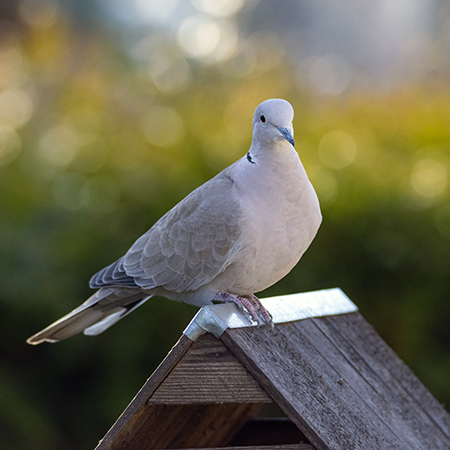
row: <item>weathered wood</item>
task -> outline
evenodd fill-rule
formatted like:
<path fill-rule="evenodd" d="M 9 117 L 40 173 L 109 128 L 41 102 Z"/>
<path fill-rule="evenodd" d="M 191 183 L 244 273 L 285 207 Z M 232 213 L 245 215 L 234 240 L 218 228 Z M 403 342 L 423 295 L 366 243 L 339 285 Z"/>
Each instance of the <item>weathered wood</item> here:
<path fill-rule="evenodd" d="M 192 345 L 188 352 L 182 357 L 176 366 L 148 400 L 151 404 L 198 404 L 221 403 L 269 403 L 273 401 L 255 379 L 223 343 L 208 333 Z"/>
<path fill-rule="evenodd" d="M 109 448 L 113 450 L 135 450 L 168 449 L 212 447 L 222 447 L 226 445 L 249 419 L 257 412 L 261 405 L 249 404 L 237 404 L 227 403 L 225 404 L 198 405 L 147 405 L 145 414 L 140 416 L 140 420 L 136 421 L 134 426 L 116 438 Z"/>
<path fill-rule="evenodd" d="M 161 363 L 137 394 L 115 423 L 104 437 L 96 448 L 96 450 L 106 450 L 119 448 L 116 443 L 130 440 L 134 432 L 139 430 L 141 422 L 146 420 L 148 412 L 146 408 L 147 401 L 164 379 L 193 343 L 187 337 L 183 335 L 167 356 Z"/>
<path fill-rule="evenodd" d="M 445 409 L 413 373 L 404 362 L 400 360 L 393 350 L 384 342 L 366 320 L 359 314 L 341 315 L 330 321 L 326 317 L 317 322 L 322 323 L 328 327 L 331 326 L 337 329 L 342 337 L 347 337 L 349 344 L 357 352 L 364 354 L 371 354 L 374 362 L 378 368 L 378 373 L 387 377 L 385 382 L 393 383 L 408 400 L 414 399 L 418 408 L 428 415 L 431 419 L 447 438 L 450 439 L 450 415 Z"/>
<path fill-rule="evenodd" d="M 258 446 L 258 450 L 395 450 L 450 450 L 450 416 L 358 312 L 348 314 L 309 319 L 276 325 L 274 330 L 269 327 L 253 327 L 228 329 L 219 340 L 208 334 L 202 335 L 195 344 L 183 336 L 136 396 L 99 445 L 96 450 L 127 450 L 217 448 L 232 445 L 232 449 L 249 450 Z M 291 420 L 249 421 L 263 404 L 274 400 Z"/>
<path fill-rule="evenodd" d="M 450 449 L 450 441 L 443 430 L 430 420 L 419 430 L 415 430 L 416 424 L 429 414 L 425 404 L 419 419 L 413 420 L 411 416 L 417 413 L 417 408 L 407 411 L 414 406 L 405 396 L 406 390 L 401 391 L 395 386 L 387 388 L 382 386 L 391 367 L 395 373 L 403 377 L 402 383 L 413 389 L 420 389 L 421 383 L 414 381 L 414 376 L 404 365 L 399 369 L 400 362 L 397 357 L 390 356 L 389 366 L 382 366 L 377 361 L 377 357 L 383 359 L 383 355 L 377 355 L 371 348 L 373 344 L 375 352 L 388 347 L 372 329 L 370 337 L 374 342 L 362 353 L 351 353 L 352 346 L 362 349 L 360 341 L 368 337 L 359 333 L 356 329 L 364 320 L 357 312 L 342 316 L 331 316 L 325 319 L 313 319 L 277 325 L 275 332 L 268 327 L 227 330 L 222 337 L 223 341 L 306 436 L 311 443 L 320 450 L 337 449 L 371 450 L 386 449 Z M 336 330 L 347 319 L 347 330 L 343 333 L 349 341 L 342 353 L 337 342 Z M 391 403 L 388 396 L 393 394 L 395 390 L 395 401 Z M 322 321 L 327 321 L 329 329 L 318 324 Z M 367 375 L 370 367 L 373 373 L 370 379 Z M 346 316 L 359 316 L 350 320 Z"/>
<path fill-rule="evenodd" d="M 408 368 L 360 315 L 356 313 L 355 317 L 337 316 L 331 320 L 327 318 L 315 319 L 304 324 L 296 323 L 297 328 L 301 328 L 301 332 L 310 336 L 315 346 L 323 349 L 322 355 L 328 360 L 333 362 L 334 369 L 341 374 L 343 382 L 349 383 L 380 419 L 411 449 L 450 449 L 450 439 L 447 428 L 441 426 L 434 418 L 434 412 L 439 404 Z M 445 412 L 438 417 L 448 419 L 450 416 Z M 417 399 L 424 399 L 424 393 L 428 393 L 426 403 Z"/>
<path fill-rule="evenodd" d="M 204 335 L 195 343 L 183 336 L 154 373 L 148 380 L 124 412 L 98 445 L 96 450 L 146 450 L 153 449 L 226 446 L 240 430 L 245 423 L 262 407 L 263 403 L 271 400 L 254 379 L 222 343 L 210 335 Z M 228 402 L 222 404 L 217 402 L 210 387 L 198 389 L 193 394 L 188 391 L 198 383 L 204 383 L 212 381 L 221 392 L 220 398 Z M 236 386 L 249 401 L 245 403 L 229 401 L 237 396 L 231 392 L 226 399 L 225 388 L 232 389 Z M 217 359 L 222 359 L 231 370 L 230 379 L 226 379 L 226 371 L 217 370 Z M 207 373 L 201 374 L 202 370 L 214 369 L 220 376 L 220 382 L 211 380 Z M 175 387 L 178 381 L 182 383 L 182 388 L 177 390 L 180 402 L 176 403 L 176 397 L 168 390 Z M 191 376 L 196 377 L 187 381 L 185 370 L 191 371 Z M 171 375 L 179 363 L 180 368 L 171 379 Z M 239 383 L 233 383 L 232 378 L 235 373 Z M 201 395 L 201 401 L 195 401 L 195 394 Z M 200 369 L 194 368 L 197 360 Z M 192 404 L 185 403 L 189 399 L 193 400 Z M 192 351 L 192 355 L 183 360 Z M 164 381 L 170 378 L 166 386 Z M 158 399 L 153 401 L 154 394 Z"/>

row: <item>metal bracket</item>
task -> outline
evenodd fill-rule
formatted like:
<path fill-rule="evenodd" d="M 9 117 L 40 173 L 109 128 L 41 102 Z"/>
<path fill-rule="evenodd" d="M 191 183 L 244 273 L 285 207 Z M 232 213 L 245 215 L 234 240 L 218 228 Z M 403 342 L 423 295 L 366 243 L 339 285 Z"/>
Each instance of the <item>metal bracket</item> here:
<path fill-rule="evenodd" d="M 272 314 L 274 324 L 290 322 L 310 318 L 354 312 L 358 310 L 355 304 L 338 288 L 330 289 L 260 299 L 262 304 Z M 252 321 L 250 317 L 238 309 L 234 303 L 227 303 L 202 307 L 182 333 L 195 342 L 202 334 L 209 332 L 219 339 L 225 330 L 229 328 L 235 328 L 257 326 L 256 322 Z"/>

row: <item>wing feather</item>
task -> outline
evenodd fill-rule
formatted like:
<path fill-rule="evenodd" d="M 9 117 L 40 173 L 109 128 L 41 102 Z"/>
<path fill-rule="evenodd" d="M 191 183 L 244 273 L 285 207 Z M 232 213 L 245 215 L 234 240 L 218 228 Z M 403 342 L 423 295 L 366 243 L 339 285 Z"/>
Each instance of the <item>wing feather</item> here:
<path fill-rule="evenodd" d="M 133 277 L 129 276 L 125 271 L 123 264 L 123 258 L 120 259 L 108 266 L 103 269 L 97 273 L 91 278 L 89 283 L 90 287 L 94 289 L 98 289 L 104 287 L 114 286 L 129 287 L 137 287 Z"/>
<path fill-rule="evenodd" d="M 161 287 L 174 292 L 180 292 L 197 289 L 211 280 L 225 269 L 241 246 L 241 231 L 240 220 L 242 213 L 237 198 L 233 180 L 223 172 L 193 192 L 164 216 L 144 235 L 133 245 L 123 259 L 123 266 L 127 275 L 133 277 L 137 285 L 145 289 Z"/>

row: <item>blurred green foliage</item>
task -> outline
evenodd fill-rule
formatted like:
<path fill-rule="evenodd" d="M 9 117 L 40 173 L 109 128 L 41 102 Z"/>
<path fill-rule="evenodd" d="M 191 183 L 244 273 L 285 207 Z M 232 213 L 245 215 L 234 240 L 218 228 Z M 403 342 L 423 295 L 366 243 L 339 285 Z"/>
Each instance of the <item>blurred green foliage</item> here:
<path fill-rule="evenodd" d="M 440 401 L 450 404 L 450 90 L 447 80 L 438 74 L 391 89 L 354 89 L 337 96 L 318 96 L 302 83 L 288 57 L 277 58 L 271 45 L 257 45 L 253 70 L 241 71 L 238 59 L 210 65 L 184 58 L 163 36 L 152 42 L 151 51 L 162 58 L 169 54 L 177 69 L 150 76 L 148 68 L 120 48 L 106 30 L 91 32 L 76 27 L 62 14 L 47 23 L 43 20 L 27 28 L 3 32 L 0 50 L 0 252 L 2 339 L 0 366 L 0 431 L 3 449 L 39 450 L 93 448 L 179 337 L 197 308 L 157 298 L 97 338 L 78 336 L 58 345 L 26 346 L 27 337 L 75 307 L 91 294 L 87 284 L 91 275 L 123 254 L 160 216 L 192 190 L 245 153 L 251 141 L 251 121 L 254 108 L 266 98 L 283 97 L 295 107 L 296 146 L 321 200 L 324 222 L 310 250 L 286 278 L 261 295 L 266 296 L 340 286 L 387 341 Z"/>

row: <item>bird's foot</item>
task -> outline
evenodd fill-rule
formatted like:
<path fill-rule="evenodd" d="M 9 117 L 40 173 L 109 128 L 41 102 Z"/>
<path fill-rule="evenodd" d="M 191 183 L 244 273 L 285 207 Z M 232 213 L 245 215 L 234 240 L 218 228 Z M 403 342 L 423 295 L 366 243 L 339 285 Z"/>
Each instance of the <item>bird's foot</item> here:
<path fill-rule="evenodd" d="M 214 300 L 218 301 L 227 302 L 232 302 L 236 304 L 240 309 L 245 310 L 258 325 L 259 326 L 265 324 L 271 324 L 273 329 L 272 317 L 265 307 L 261 304 L 260 300 L 253 294 L 241 296 L 236 295 L 224 292 L 220 292 L 215 295 Z"/>
<path fill-rule="evenodd" d="M 273 319 L 271 315 L 268 310 L 264 307 L 258 297 L 257 298 L 254 294 L 250 294 L 242 297 L 246 298 L 255 305 L 255 308 L 259 314 L 259 316 L 263 318 L 264 323 L 268 324 L 271 323 L 273 328 Z"/>

